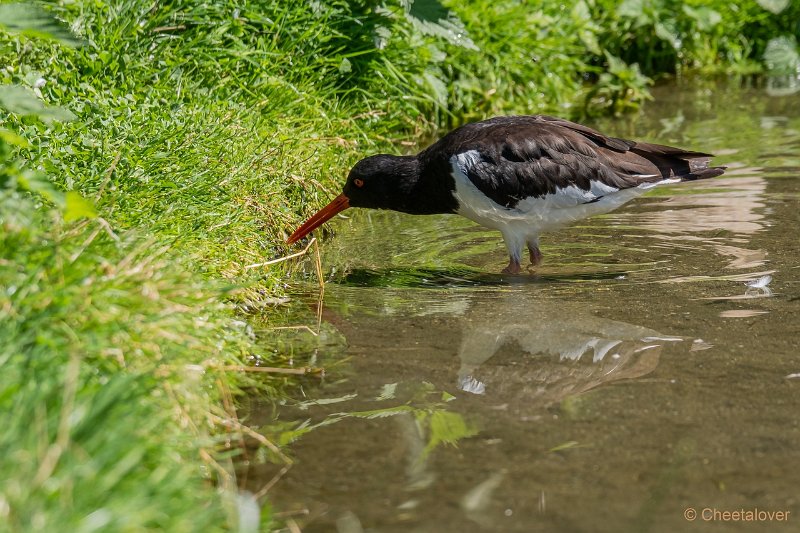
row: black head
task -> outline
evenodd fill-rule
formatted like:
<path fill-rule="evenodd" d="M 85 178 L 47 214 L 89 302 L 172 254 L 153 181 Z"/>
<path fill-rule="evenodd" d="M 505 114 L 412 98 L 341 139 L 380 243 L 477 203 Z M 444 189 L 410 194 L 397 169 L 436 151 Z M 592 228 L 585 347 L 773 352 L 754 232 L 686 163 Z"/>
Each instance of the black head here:
<path fill-rule="evenodd" d="M 342 193 L 348 198 L 350 207 L 360 207 L 406 211 L 412 196 L 414 188 L 419 178 L 418 163 L 416 157 L 409 157 L 381 154 L 362 159 L 351 169 Z"/>
<path fill-rule="evenodd" d="M 455 213 L 459 205 L 452 194 L 454 188 L 453 179 L 446 170 L 434 169 L 433 175 L 429 172 L 426 179 L 423 178 L 419 159 L 414 156 L 397 156 L 382 154 L 369 157 L 360 161 L 351 169 L 342 193 L 305 222 L 288 238 L 287 243 L 292 244 L 305 236 L 340 212 L 350 207 L 361 207 L 379 209 L 388 209 L 413 214 Z"/>

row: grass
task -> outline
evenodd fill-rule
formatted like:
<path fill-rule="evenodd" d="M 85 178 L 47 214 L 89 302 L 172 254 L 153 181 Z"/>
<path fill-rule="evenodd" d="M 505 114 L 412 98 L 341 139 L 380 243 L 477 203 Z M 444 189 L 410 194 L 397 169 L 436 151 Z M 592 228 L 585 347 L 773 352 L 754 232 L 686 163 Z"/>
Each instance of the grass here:
<path fill-rule="evenodd" d="M 335 195 L 350 165 L 367 153 L 408 151 L 441 128 L 495 113 L 548 111 L 571 116 L 628 109 L 647 96 L 648 78 L 692 68 L 710 71 L 761 70 L 768 44 L 781 37 L 784 61 L 796 60 L 796 4 L 774 14 L 755 3 L 582 0 L 562 4 L 476 1 L 468 4 L 422 0 L 415 2 L 364 0 L 348 2 L 186 0 L 172 3 L 117 0 L 108 3 L 64 1 L 45 3 L 46 11 L 65 20 L 83 45 L 71 47 L 69 33 L 49 23 L 45 32 L 20 33 L 20 17 L 0 3 L 0 65 L 0 156 L 0 339 L 2 423 L 0 471 L 0 529 L 13 531 L 226 530 L 238 528 L 235 485 L 229 464 L 236 442 L 248 438 L 239 427 L 230 397 L 246 386 L 273 398 L 282 381 L 226 371 L 256 359 L 275 365 L 269 336 L 253 340 L 242 327 L 239 308 L 282 293 L 291 279 L 287 263 L 245 268 L 292 252 L 282 242 L 299 221 Z M 262 501 L 261 528 L 271 528 L 269 507 Z M 32 98 L 25 102 L 8 84 L 23 87 Z"/>
<path fill-rule="evenodd" d="M 236 330 L 228 331 L 217 317 L 223 307 L 206 287 L 165 262 L 168 257 L 145 242 L 116 242 L 97 224 L 83 223 L 67 228 L 56 224 L 51 231 L 30 233 L 3 231 L 0 246 L 4 250 L 0 273 L 4 290 L 0 298 L 0 363 L 4 369 L 0 381 L 3 433 L 0 437 L 3 529 L 14 531 L 134 531 L 146 529 L 193 532 L 199 524 L 223 524 L 228 516 L 216 489 L 204 481 L 197 448 L 215 449 L 212 425 L 203 422 L 204 413 L 223 410 L 210 404 L 201 384 L 210 385 L 203 369 L 212 371 L 218 349 L 227 345 L 229 358 L 234 354 Z"/>

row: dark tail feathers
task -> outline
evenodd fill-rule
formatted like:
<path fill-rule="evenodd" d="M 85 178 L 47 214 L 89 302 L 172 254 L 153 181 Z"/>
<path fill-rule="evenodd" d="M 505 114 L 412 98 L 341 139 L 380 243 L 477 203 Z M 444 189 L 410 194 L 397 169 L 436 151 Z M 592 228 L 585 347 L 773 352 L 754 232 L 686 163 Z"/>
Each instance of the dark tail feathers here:
<path fill-rule="evenodd" d="M 708 166 L 712 156 L 710 155 L 703 155 L 703 156 L 687 159 L 690 172 L 687 174 L 680 176 L 682 180 L 686 181 L 711 178 L 719 176 L 723 174 L 727 167 L 723 166 L 711 167 Z"/>
<path fill-rule="evenodd" d="M 723 174 L 727 167 L 722 166 L 712 167 L 707 166 L 713 156 L 710 154 L 685 150 L 668 146 L 637 142 L 631 147 L 631 151 L 649 160 L 658 167 L 665 179 L 674 178 L 679 178 L 684 181 L 713 178 Z"/>

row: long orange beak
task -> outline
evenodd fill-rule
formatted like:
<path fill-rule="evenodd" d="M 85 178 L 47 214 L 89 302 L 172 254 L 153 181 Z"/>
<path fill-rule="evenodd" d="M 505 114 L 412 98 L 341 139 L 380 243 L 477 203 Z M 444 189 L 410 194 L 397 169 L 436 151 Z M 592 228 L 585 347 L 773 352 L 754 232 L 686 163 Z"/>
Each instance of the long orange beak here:
<path fill-rule="evenodd" d="M 340 212 L 350 207 L 348 197 L 341 193 L 330 203 L 315 214 L 298 228 L 287 240 L 287 244 L 292 244 L 302 238 Z"/>

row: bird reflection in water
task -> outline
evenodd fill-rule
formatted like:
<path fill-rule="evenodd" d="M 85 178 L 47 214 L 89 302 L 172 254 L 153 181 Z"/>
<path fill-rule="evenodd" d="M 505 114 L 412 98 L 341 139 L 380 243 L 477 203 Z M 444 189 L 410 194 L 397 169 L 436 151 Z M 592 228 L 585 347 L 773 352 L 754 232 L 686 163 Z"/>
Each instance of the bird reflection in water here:
<path fill-rule="evenodd" d="M 463 320 L 463 334 L 458 353 L 460 364 L 457 381 L 458 387 L 465 392 L 506 397 L 510 392 L 521 400 L 547 406 L 569 395 L 583 392 L 610 381 L 640 377 L 653 371 L 657 365 L 664 343 L 683 340 L 679 337 L 667 336 L 647 328 L 592 315 L 579 305 L 557 300 L 539 300 L 531 305 L 520 305 L 520 295 L 502 293 L 495 297 L 472 305 Z"/>

